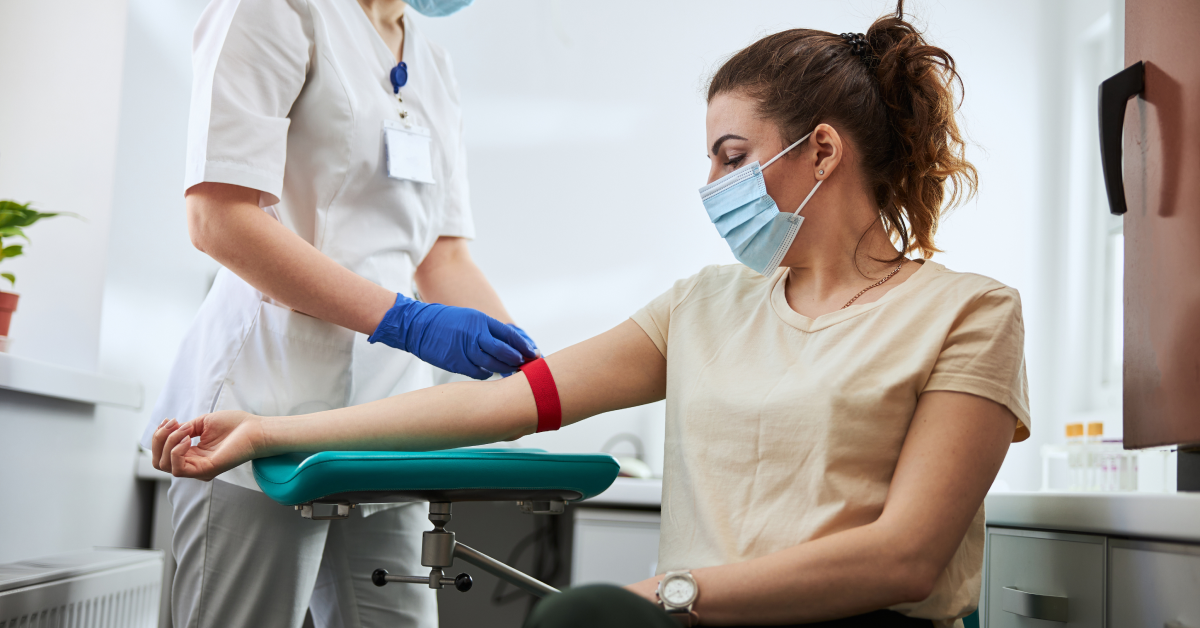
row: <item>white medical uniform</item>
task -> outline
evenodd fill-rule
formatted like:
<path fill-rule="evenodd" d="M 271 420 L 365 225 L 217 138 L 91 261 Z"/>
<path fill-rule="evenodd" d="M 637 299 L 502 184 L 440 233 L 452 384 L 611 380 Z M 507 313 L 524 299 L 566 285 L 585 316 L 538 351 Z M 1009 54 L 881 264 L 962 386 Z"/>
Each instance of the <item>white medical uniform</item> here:
<path fill-rule="evenodd" d="M 411 121 L 431 130 L 433 185 L 387 177 L 382 125 L 402 121 L 388 74 L 397 61 L 355 0 L 213 0 L 203 13 L 194 35 L 193 82 L 185 189 L 202 182 L 234 184 L 258 190 L 262 209 L 339 264 L 390 290 L 410 296 L 413 272 L 440 236 L 472 237 L 458 90 L 447 56 L 406 19 L 403 55 L 410 79 L 401 92 Z M 173 596 L 175 626 L 299 626 L 315 582 L 323 582 L 312 602 L 318 625 L 436 626 L 433 592 L 417 586 L 372 587 L 366 565 L 353 566 L 347 556 L 378 555 L 383 563 L 409 556 L 411 565 L 392 565 L 402 573 L 422 573 L 415 549 L 425 526 L 423 508 L 403 507 L 368 517 L 356 512 L 352 522 L 313 522 L 263 496 L 245 464 L 210 483 L 176 479 L 171 490 L 176 535 L 174 549 L 180 563 Z M 239 409 L 263 415 L 294 415 L 367 402 L 431 385 L 432 368 L 411 355 L 380 344 L 370 345 L 362 334 L 304 315 L 273 302 L 228 270 L 221 269 L 182 346 L 142 440 L 147 445 L 161 418 L 189 419 L 214 410 Z M 354 534 L 332 532 L 342 525 L 355 527 Z M 389 532 L 369 530 L 373 520 Z"/>

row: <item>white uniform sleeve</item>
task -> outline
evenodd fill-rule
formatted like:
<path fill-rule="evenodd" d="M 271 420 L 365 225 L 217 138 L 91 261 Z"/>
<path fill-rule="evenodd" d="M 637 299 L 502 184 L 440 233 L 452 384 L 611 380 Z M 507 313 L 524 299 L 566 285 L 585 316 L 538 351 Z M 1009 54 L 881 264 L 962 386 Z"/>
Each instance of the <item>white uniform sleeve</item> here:
<path fill-rule="evenodd" d="M 464 138 L 461 109 L 457 120 L 458 130 L 453 136 L 457 138 L 456 146 L 451 147 L 455 154 L 452 169 L 448 176 L 447 187 L 438 234 L 439 236 L 475 238 L 475 230 L 469 195 L 469 187 L 467 178 L 466 147 Z M 457 80 L 448 55 L 443 53 L 440 60 L 443 66 L 453 98 L 456 103 L 460 102 Z"/>
<path fill-rule="evenodd" d="M 290 109 L 304 85 L 314 47 L 311 17 L 306 0 L 212 0 L 198 22 L 193 41 L 193 82 L 186 167 L 185 190 L 201 182 L 226 183 L 260 190 L 260 206 L 278 204 L 283 186 Z"/>

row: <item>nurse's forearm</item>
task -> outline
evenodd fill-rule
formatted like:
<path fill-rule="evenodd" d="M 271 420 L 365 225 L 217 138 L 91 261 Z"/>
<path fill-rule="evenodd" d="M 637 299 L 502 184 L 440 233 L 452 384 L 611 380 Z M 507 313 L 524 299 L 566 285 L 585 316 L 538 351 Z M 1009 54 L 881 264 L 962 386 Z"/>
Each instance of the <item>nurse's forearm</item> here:
<path fill-rule="evenodd" d="M 366 334 L 372 334 L 397 297 L 394 293 L 358 275 L 337 263 L 264 212 L 257 205 L 258 191 L 243 187 L 216 183 L 201 183 L 189 189 L 186 196 L 189 233 L 194 245 L 269 297 L 308 315 Z"/>
<path fill-rule="evenodd" d="M 457 237 L 440 237 L 417 269 L 414 278 L 423 301 L 476 309 L 504 323 L 514 323 L 497 294 L 481 270 L 472 259 L 466 239 Z"/>

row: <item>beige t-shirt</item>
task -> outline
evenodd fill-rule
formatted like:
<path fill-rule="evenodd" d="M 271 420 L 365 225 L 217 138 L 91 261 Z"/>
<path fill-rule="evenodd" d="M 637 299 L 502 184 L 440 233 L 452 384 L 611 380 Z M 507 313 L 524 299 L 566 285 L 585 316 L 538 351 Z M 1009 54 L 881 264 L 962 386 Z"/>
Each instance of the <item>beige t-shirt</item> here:
<path fill-rule="evenodd" d="M 1013 441 L 1027 439 L 1030 422 L 1023 347 L 1024 332 L 1018 291 L 984 276 L 954 272 L 928 260 L 909 279 L 873 303 L 859 304 L 812 319 L 794 312 L 784 299 L 786 268 L 767 278 L 742 265 L 712 266 L 681 282 L 633 315 L 667 360 L 667 420 L 659 572 L 728 564 L 764 556 L 804 542 L 875 521 L 880 516 L 899 455 L 920 394 L 929 390 L 963 391 L 1005 404 L 1019 420 Z M 893 609 L 948 626 L 978 605 L 984 544 L 983 506 L 928 599 Z"/>

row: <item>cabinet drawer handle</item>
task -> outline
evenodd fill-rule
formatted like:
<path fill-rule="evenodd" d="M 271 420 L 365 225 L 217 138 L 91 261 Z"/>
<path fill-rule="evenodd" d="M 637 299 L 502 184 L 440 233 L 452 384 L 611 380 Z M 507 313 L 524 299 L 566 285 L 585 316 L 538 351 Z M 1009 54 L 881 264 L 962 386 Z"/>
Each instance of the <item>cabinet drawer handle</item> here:
<path fill-rule="evenodd" d="M 1001 599 L 1001 610 L 1017 615 L 1031 618 L 1064 623 L 1068 621 L 1068 597 L 1035 594 L 1010 587 L 1003 587 Z"/>

